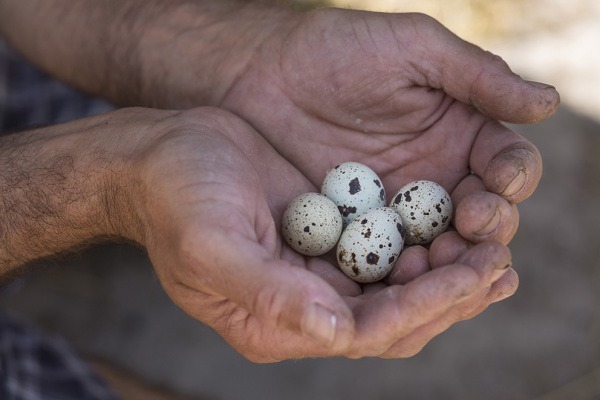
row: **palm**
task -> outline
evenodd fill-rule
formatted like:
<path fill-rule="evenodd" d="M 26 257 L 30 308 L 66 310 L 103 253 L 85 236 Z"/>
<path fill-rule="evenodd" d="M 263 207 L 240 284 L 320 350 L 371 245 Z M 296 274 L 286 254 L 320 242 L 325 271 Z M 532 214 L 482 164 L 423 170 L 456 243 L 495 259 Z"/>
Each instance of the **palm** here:
<path fill-rule="evenodd" d="M 339 271 L 327 257 L 305 258 L 291 251 L 283 242 L 276 229 L 286 205 L 298 194 L 316 189 L 305 176 L 284 159 L 247 125 L 229 115 L 209 115 L 211 124 L 197 126 L 184 123 L 184 130 L 162 138 L 159 144 L 144 161 L 149 169 L 146 195 L 159 212 L 151 215 L 151 236 L 146 238 L 148 250 L 161 282 L 172 299 L 189 314 L 211 326 L 242 354 L 256 361 L 269 361 L 310 356 L 346 355 L 351 356 L 378 355 L 396 356 L 413 354 L 433 336 L 467 312 L 488 304 L 499 293 L 492 291 L 488 300 L 483 300 L 490 290 L 475 283 L 473 269 L 457 267 L 442 268 L 406 286 L 377 284 L 362 289 Z M 307 306 L 315 302 L 336 311 L 339 321 L 334 348 L 323 346 L 296 332 L 302 328 L 302 316 Z M 483 279 L 489 287 L 490 271 L 510 256 L 503 250 L 499 251 L 499 261 L 489 258 L 489 248 L 483 256 L 480 248 L 474 247 L 470 252 L 481 264 Z M 472 301 L 453 311 L 453 299 L 472 293 Z M 185 113 L 202 121 L 208 115 L 201 110 Z"/>
<path fill-rule="evenodd" d="M 343 294 L 359 294 L 359 288 L 328 262 L 320 259 L 309 260 L 289 250 L 284 244 L 276 229 L 287 204 L 298 194 L 316 190 L 307 179 L 273 150 L 265 141 L 248 126 L 232 116 L 214 115 L 201 111 L 186 114 L 201 121 L 208 116 L 218 123 L 198 127 L 188 123 L 184 129 L 162 137 L 157 151 L 152 152 L 143 162 L 151 169 L 147 183 L 148 193 L 159 213 L 151 216 L 152 235 L 146 239 L 148 251 L 163 286 L 172 299 L 187 313 L 211 326 L 245 356 L 258 361 L 270 361 L 307 355 L 326 355 L 325 350 L 295 335 L 286 327 L 266 325 L 260 318 L 273 310 L 266 310 L 246 293 L 256 290 L 266 297 L 278 296 L 278 291 L 290 292 L 290 288 L 281 284 L 282 277 L 296 288 L 303 280 L 309 287 L 314 271 L 322 275 Z M 324 281 L 319 280 L 312 290 L 334 290 Z M 285 312 L 294 313 L 293 305 Z M 255 268 L 261 270 L 257 279 Z"/>
<path fill-rule="evenodd" d="M 424 179 L 436 181 L 450 191 L 457 204 L 466 199 L 462 207 L 457 206 L 455 225 L 464 237 L 472 241 L 493 240 L 508 243 L 516 231 L 519 216 L 514 205 L 530 196 L 541 178 L 541 159 L 535 146 L 497 122 L 494 117 L 516 122 L 532 122 L 546 118 L 554 112 L 558 103 L 557 92 L 528 84 L 512 73 L 500 59 L 458 39 L 432 20 L 416 15 L 363 13 L 338 10 L 326 10 L 307 15 L 279 36 L 271 36 L 227 93 L 221 104 L 246 119 L 288 160 L 316 186 L 320 185 L 328 169 L 341 162 L 358 161 L 369 165 L 383 178 L 389 196 L 409 180 Z"/>
<path fill-rule="evenodd" d="M 299 25 L 287 38 L 277 57 L 267 51 L 260 53 L 256 69 L 247 71 L 224 103 L 250 119 L 275 147 L 316 184 L 321 181 L 328 168 L 337 163 L 350 160 L 364 161 L 389 179 L 389 187 L 397 187 L 405 181 L 418 178 L 433 179 L 452 189 L 469 171 L 469 152 L 475 138 L 485 119 L 465 105 L 456 101 L 440 90 L 433 90 L 425 81 L 417 83 L 417 72 L 410 64 L 389 27 L 372 18 L 368 21 L 362 19 L 341 25 L 330 25 L 325 33 L 319 19 Z M 235 104 L 239 93 L 249 90 L 266 89 L 255 97 L 262 99 L 262 104 L 255 105 L 256 109 L 247 109 L 253 104 Z M 270 105 L 279 111 L 270 118 L 260 112 Z M 351 37 L 340 46 L 337 39 Z M 344 65 L 335 60 L 347 60 Z"/>

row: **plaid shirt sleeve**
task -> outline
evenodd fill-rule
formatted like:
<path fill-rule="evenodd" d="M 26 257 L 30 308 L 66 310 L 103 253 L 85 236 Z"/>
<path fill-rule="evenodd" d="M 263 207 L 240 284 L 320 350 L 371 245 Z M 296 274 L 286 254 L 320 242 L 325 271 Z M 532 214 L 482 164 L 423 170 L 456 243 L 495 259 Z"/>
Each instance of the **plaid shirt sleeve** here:
<path fill-rule="evenodd" d="M 116 400 L 117 396 L 100 379 L 84 361 L 80 359 L 70 346 L 61 338 L 45 335 L 7 315 L 0 314 L 0 398 L 6 400 Z"/>

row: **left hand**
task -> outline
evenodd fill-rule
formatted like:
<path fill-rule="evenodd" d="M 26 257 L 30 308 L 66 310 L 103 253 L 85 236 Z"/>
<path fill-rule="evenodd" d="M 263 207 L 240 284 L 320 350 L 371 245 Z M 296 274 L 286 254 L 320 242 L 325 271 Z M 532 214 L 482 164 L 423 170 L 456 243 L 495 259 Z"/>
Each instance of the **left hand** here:
<path fill-rule="evenodd" d="M 459 233 L 447 233 L 436 239 L 428 250 L 418 245 L 405 250 L 386 283 L 415 285 L 422 278 L 432 279 L 427 271 L 468 258 L 471 263 L 478 264 L 477 256 L 494 254 L 488 247 L 468 249 L 474 243 L 494 241 L 507 244 L 517 231 L 519 216 L 515 204 L 526 199 L 534 192 L 542 173 L 541 157 L 534 145 L 499 122 L 534 123 L 550 117 L 559 105 L 559 95 L 551 86 L 522 80 L 498 57 L 458 38 L 433 19 L 420 14 L 384 14 L 331 9 L 324 9 L 303 15 L 264 42 L 219 104 L 245 118 L 288 160 L 318 187 L 329 169 L 343 161 L 359 161 L 372 167 L 384 181 L 389 200 L 396 190 L 409 181 L 423 179 L 437 181 L 451 193 L 455 209 L 454 225 Z M 390 346 L 381 356 L 396 357 L 414 354 L 430 339 L 458 320 L 477 315 L 493 302 L 512 296 L 518 285 L 518 275 L 510 268 L 508 272 L 461 307 L 455 307 L 446 320 L 439 318 Z M 380 297 L 387 292 L 383 283 L 363 287 L 365 295 Z"/>
<path fill-rule="evenodd" d="M 430 17 L 418 14 L 385 14 L 335 9 L 323 9 L 297 16 L 264 42 L 219 104 L 245 118 L 287 159 L 318 187 L 329 169 L 343 161 L 359 161 L 372 167 L 383 179 L 389 198 L 405 183 L 418 179 L 428 179 L 440 183 L 451 193 L 456 211 L 454 224 L 462 236 L 472 242 L 494 240 L 507 244 L 513 236 L 518 226 L 518 212 L 514 205 L 532 194 L 541 176 L 541 158 L 535 146 L 497 121 L 502 120 L 519 123 L 537 122 L 553 115 L 559 103 L 558 94 L 552 87 L 522 80 L 498 57 L 458 38 Z"/>

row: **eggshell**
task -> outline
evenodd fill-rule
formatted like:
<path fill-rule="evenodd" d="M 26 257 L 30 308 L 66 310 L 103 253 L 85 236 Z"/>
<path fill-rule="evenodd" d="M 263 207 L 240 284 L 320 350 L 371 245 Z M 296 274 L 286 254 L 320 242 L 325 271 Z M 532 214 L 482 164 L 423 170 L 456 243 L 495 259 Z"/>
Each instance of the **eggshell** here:
<path fill-rule="evenodd" d="M 453 211 L 452 203 L 449 195 L 443 187 L 435 182 L 423 180 L 419 180 L 410 183 L 402 187 L 394 197 L 390 205 L 401 216 L 406 232 L 405 242 L 407 245 L 424 244 L 429 243 L 446 230 L 451 222 Z"/>
<path fill-rule="evenodd" d="M 282 220 L 282 234 L 285 240 L 291 248 L 303 255 L 314 256 L 325 254 L 335 246 L 342 232 L 342 218 L 335 204 L 325 196 L 318 193 L 305 193 L 295 198 L 288 206 L 284 213 Z"/>
<path fill-rule="evenodd" d="M 384 278 L 392 269 L 402 250 L 404 242 L 404 230 L 400 216 L 392 208 L 383 207 L 370 209 L 348 224 L 339 241 L 337 249 L 337 256 L 338 264 L 343 272 L 352 279 L 361 283 L 368 283 L 377 281 Z"/>
<path fill-rule="evenodd" d="M 355 218 L 371 208 L 384 207 L 386 200 L 386 194 L 381 181 L 375 172 L 366 165 L 355 162 L 346 162 L 335 167 L 327 174 L 322 185 L 321 193 L 331 199 L 337 206 L 343 218 L 343 225 L 344 227 Z"/>

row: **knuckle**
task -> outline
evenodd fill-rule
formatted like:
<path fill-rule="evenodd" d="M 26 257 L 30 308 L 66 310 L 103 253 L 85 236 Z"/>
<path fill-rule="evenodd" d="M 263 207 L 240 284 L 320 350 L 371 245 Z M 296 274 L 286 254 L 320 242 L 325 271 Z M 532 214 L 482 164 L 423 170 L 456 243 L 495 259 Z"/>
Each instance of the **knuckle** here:
<path fill-rule="evenodd" d="M 281 320 L 283 309 L 284 300 L 285 298 L 277 287 L 262 286 L 258 291 L 254 298 L 253 302 L 251 306 L 253 314 L 257 316 L 266 326 L 279 327 L 281 324 Z"/>

